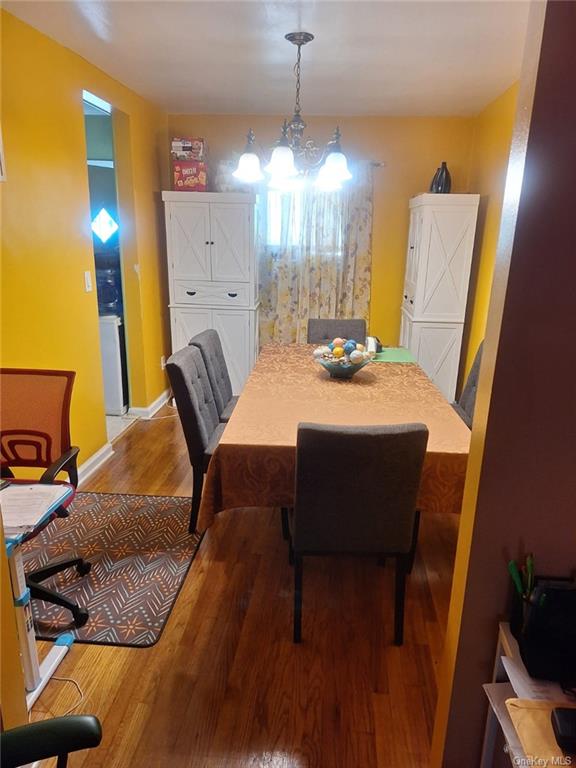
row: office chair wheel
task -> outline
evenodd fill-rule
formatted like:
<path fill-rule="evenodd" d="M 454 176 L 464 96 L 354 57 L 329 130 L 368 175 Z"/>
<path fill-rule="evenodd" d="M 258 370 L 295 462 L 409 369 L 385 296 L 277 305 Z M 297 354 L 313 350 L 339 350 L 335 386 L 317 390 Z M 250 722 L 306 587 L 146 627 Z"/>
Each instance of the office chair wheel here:
<path fill-rule="evenodd" d="M 83 561 L 76 566 L 76 571 L 79 576 L 83 576 L 89 573 L 92 566 L 91 562 Z"/>
<path fill-rule="evenodd" d="M 77 608 L 72 611 L 75 627 L 79 628 L 83 626 L 87 623 L 89 617 L 89 613 L 86 609 L 82 608 Z"/>

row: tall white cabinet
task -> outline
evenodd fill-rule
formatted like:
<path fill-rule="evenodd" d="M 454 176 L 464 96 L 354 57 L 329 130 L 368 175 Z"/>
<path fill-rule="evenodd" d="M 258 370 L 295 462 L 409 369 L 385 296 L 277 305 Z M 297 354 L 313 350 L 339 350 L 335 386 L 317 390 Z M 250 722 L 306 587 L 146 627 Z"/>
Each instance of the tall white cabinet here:
<path fill-rule="evenodd" d="M 172 352 L 185 347 L 194 335 L 209 328 L 215 328 L 220 335 L 234 394 L 239 394 L 255 362 L 258 352 L 258 274 L 254 245 L 255 195 L 235 193 L 162 192 L 166 221 Z"/>
<path fill-rule="evenodd" d="M 402 305 L 400 343 L 411 351 L 421 366 L 449 401 L 454 400 L 459 364 L 479 200 L 479 194 L 422 194 L 410 199 L 410 222 L 406 268 Z"/>

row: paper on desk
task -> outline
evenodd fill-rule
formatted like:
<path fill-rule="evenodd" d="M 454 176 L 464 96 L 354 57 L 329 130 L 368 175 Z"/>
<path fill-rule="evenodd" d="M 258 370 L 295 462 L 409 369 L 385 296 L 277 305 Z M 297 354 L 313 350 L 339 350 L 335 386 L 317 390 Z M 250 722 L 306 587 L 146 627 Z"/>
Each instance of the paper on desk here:
<path fill-rule="evenodd" d="M 6 533 L 22 532 L 32 530 L 42 519 L 51 508 L 56 506 L 59 501 L 65 499 L 69 493 L 69 486 L 37 484 L 18 484 L 14 483 L 0 491 L 0 506 L 4 527 Z"/>
<path fill-rule="evenodd" d="M 573 700 L 566 695 L 559 684 L 551 681 L 539 680 L 530 677 L 522 663 L 509 657 L 501 656 L 502 662 L 511 684 L 516 694 L 519 699 L 542 700 L 560 702 L 573 703 Z"/>

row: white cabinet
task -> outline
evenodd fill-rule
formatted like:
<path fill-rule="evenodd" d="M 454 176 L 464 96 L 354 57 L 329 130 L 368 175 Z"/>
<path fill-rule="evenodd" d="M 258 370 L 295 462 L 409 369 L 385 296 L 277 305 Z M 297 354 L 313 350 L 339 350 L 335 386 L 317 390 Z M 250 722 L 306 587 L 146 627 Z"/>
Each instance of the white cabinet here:
<path fill-rule="evenodd" d="M 479 200 L 479 194 L 422 194 L 410 200 L 410 225 L 402 306 L 400 343 L 409 348 L 425 371 L 450 401 L 454 399 L 458 371 Z"/>
<path fill-rule="evenodd" d="M 254 195 L 226 193 L 163 192 L 166 219 L 172 350 L 183 349 L 194 335 L 209 328 L 217 330 L 220 336 L 234 392 L 239 394 L 255 362 L 258 352 L 258 292 L 256 260 L 254 244 Z"/>

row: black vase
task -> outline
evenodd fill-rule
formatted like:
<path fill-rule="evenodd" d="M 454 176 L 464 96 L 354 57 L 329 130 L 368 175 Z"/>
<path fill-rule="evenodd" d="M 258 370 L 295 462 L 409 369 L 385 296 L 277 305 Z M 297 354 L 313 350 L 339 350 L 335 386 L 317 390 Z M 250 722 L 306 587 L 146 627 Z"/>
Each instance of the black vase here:
<path fill-rule="evenodd" d="M 437 193 L 447 194 L 450 193 L 451 187 L 451 176 L 446 164 L 447 163 L 443 161 L 439 170 L 438 176 L 436 180 L 436 187 L 433 191 Z"/>
<path fill-rule="evenodd" d="M 429 191 L 432 192 L 437 192 L 436 188 L 441 168 L 439 167 L 438 167 L 431 181 Z"/>

